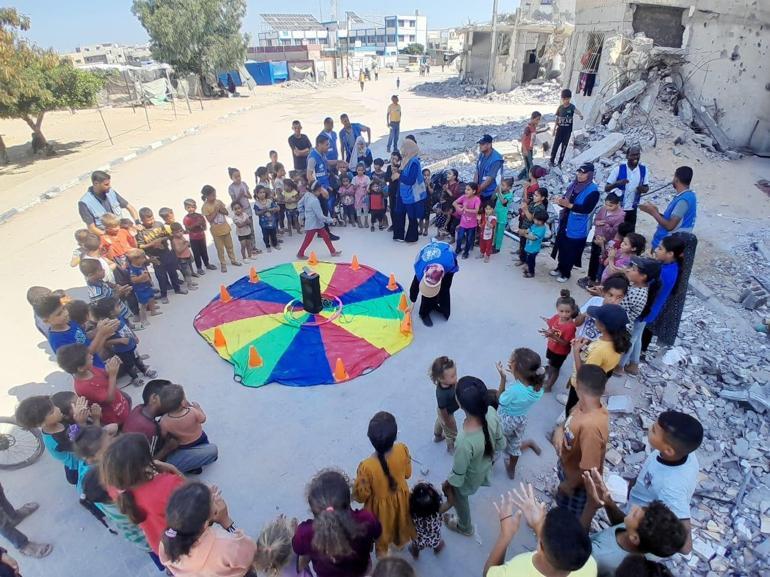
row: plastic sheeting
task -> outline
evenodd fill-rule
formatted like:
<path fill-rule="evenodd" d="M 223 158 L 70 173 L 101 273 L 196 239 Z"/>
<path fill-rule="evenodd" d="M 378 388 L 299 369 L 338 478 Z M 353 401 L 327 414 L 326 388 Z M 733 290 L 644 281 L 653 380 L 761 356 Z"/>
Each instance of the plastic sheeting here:
<path fill-rule="evenodd" d="M 404 290 L 400 286 L 394 291 L 387 289 L 388 277 L 372 268 L 362 265 L 355 272 L 349 263 L 320 263 L 311 269 L 320 276 L 321 290 L 324 296 L 324 309 L 318 314 L 306 313 L 302 307 L 299 275 L 307 262 L 297 262 L 279 265 L 259 272 L 260 281 L 252 284 L 247 276 L 227 287 L 232 300 L 224 302 L 217 296 L 194 319 L 194 327 L 219 355 L 234 366 L 235 379 L 246 386 L 257 387 L 274 382 L 292 386 L 306 386 L 335 383 L 334 371 L 337 359 L 341 359 L 350 380 L 374 370 L 388 358 L 410 344 L 414 335 L 401 332 L 401 325 L 404 315 L 398 308 Z M 260 367 L 249 367 L 250 350 L 253 345 L 263 361 Z M 224 338 L 224 345 L 215 346 L 215 333 L 218 328 Z"/>

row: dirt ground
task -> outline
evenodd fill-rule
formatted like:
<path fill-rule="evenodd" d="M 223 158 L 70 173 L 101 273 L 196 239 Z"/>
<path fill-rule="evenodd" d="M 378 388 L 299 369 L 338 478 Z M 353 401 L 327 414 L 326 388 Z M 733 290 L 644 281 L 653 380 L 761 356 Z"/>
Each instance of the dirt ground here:
<path fill-rule="evenodd" d="M 220 486 L 238 525 L 254 538 L 265 523 L 280 513 L 305 519 L 308 515 L 303 486 L 320 467 L 337 466 L 354 475 L 357 463 L 372 452 L 365 433 L 369 418 L 378 410 L 389 410 L 398 418 L 400 439 L 408 445 L 415 460 L 413 481 L 425 478 L 438 485 L 451 470 L 451 457 L 431 440 L 436 398 L 426 373 L 432 358 L 444 353 L 456 359 L 460 374 L 474 374 L 496 387 L 495 361 L 504 360 L 515 347 L 528 346 L 544 354 L 544 342 L 537 332 L 541 315 L 551 315 L 560 287 L 546 275 L 551 263 L 545 252 L 539 257 L 537 278 L 527 281 L 511 264 L 508 239 L 503 251 L 488 264 L 474 259 L 462 262 L 454 286 L 452 320 L 429 329 L 416 322 L 414 343 L 371 374 L 340 386 L 297 389 L 275 385 L 250 390 L 233 382 L 231 366 L 220 360 L 191 328 L 192 317 L 216 294 L 220 283 L 228 284 L 247 271 L 231 267 L 226 275 L 213 271 L 201 279 L 200 290 L 174 297 L 141 338 L 141 347 L 161 376 L 184 384 L 189 398 L 198 401 L 209 415 L 205 431 L 220 448 L 220 460 L 206 470 L 200 479 Z M 122 130 L 134 129 L 107 146 L 89 113 L 51 115 L 44 125 L 50 138 L 73 149 L 71 154 L 6 168 L 0 175 L 0 209 L 87 172 L 115 157 L 193 125 L 204 125 L 199 132 L 115 168 L 112 185 L 136 206 L 171 207 L 181 214 L 183 198 L 197 198 L 202 184 L 211 183 L 226 197 L 227 166 L 237 166 L 247 175 L 267 161 L 269 149 L 276 148 L 282 161 L 291 163 L 287 141 L 291 120 L 299 118 L 312 139 L 320 130 L 323 118 L 344 113 L 372 128 L 374 156 L 385 156 L 385 109 L 395 88 L 395 75 L 383 74 L 361 93 L 355 82 L 323 90 L 260 89 L 247 99 L 204 103 L 204 111 L 174 122 L 151 119 L 153 131 L 142 129 L 143 110 L 113 111 Z M 67 265 L 74 245 L 72 234 L 80 225 L 75 205 L 83 189 L 77 186 L 0 226 L 0 243 L 8 248 L 2 258 L 6 310 L 0 414 L 11 414 L 20 399 L 70 388 L 71 378 L 59 370 L 34 324 L 23 294 L 31 284 L 63 289 L 81 298 L 85 293 L 81 274 Z M 76 493 L 62 478 L 61 466 L 46 454 L 30 468 L 3 474 L 3 485 L 11 502 L 40 501 L 41 509 L 20 527 L 32 539 L 56 544 L 51 557 L 40 561 L 20 559 L 26 577 L 62 577 L 87 573 L 107 577 L 158 575 L 148 558 L 120 538 L 109 534 L 76 504 Z M 695 164 L 696 186 L 703 204 L 698 229 L 715 247 L 730 248 L 725 242 L 735 226 L 762 226 L 770 212 L 769 199 L 752 185 L 760 177 L 768 178 L 768 162 L 749 159 L 731 163 Z M 471 500 L 478 540 L 445 534 L 448 546 L 440 556 L 424 555 L 416 565 L 419 576 L 478 575 L 498 530 L 492 499 L 514 485 L 497 462 L 492 487 L 481 489 Z M 402 73 L 403 136 L 414 131 L 425 148 L 431 148 L 430 127 L 462 118 L 480 135 L 488 118 L 523 119 L 535 107 L 417 97 L 406 90 L 421 78 Z M 340 231 L 343 262 L 355 255 L 363 262 L 395 276 L 402 285 L 410 282 L 416 247 L 393 243 L 386 233 L 346 228 Z M 532 410 L 527 433 L 544 448 L 541 458 L 528 453 L 520 459 L 517 480 L 533 480 L 540 491 L 550 491 L 555 455 L 545 439 L 562 407 L 548 394 Z M 291 260 L 299 242 L 296 237 L 286 240 L 281 251 L 261 255 L 255 265 L 260 269 Z M 644 156 L 654 172 L 668 173 L 681 160 L 668 158 L 663 147 Z M 534 546 L 532 533 L 523 527 L 508 552 L 509 556 Z M 26 131 L 5 121 L 0 126 L 9 145 L 22 143 Z M 633 381 L 614 381 L 612 391 L 633 394 Z M 217 121 L 228 111 L 246 106 L 251 109 Z M 136 404 L 141 391 L 125 389 Z M 325 253 L 318 243 L 314 246 L 322 259 Z"/>

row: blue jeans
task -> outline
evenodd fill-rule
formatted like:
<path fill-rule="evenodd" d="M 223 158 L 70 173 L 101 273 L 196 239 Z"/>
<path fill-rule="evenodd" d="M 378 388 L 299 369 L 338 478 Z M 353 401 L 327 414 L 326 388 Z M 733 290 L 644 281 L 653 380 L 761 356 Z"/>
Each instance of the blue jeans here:
<path fill-rule="evenodd" d="M 634 323 L 631 335 L 631 345 L 629 349 L 622 357 L 619 364 L 619 367 L 623 368 L 628 364 L 638 364 L 640 361 L 640 357 L 642 350 L 642 335 L 646 326 L 646 322 L 637 320 Z"/>
<path fill-rule="evenodd" d="M 330 191 L 327 200 L 328 215 L 334 215 L 335 208 L 337 199 L 337 195 L 334 191 Z"/>
<path fill-rule="evenodd" d="M 387 151 L 396 150 L 398 149 L 398 142 L 400 130 L 400 122 L 391 121 L 389 127 L 390 125 L 390 131 L 388 141 L 386 147 Z"/>
<path fill-rule="evenodd" d="M 476 228 L 467 228 L 457 227 L 457 238 L 456 253 L 460 255 L 461 251 L 466 257 L 472 250 L 474 245 Z M 462 251 L 463 241 L 465 239 L 465 248 L 464 252 Z"/>
<path fill-rule="evenodd" d="M 217 460 L 218 456 L 218 447 L 214 444 L 203 444 L 185 448 L 179 448 L 166 457 L 166 462 L 173 465 L 183 473 L 204 467 Z"/>

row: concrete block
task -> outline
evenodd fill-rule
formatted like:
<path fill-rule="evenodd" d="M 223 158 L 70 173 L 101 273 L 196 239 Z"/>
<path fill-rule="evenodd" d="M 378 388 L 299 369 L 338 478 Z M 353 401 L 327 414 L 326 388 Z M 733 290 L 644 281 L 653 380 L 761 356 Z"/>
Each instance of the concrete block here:
<path fill-rule="evenodd" d="M 693 113 L 691 105 L 688 101 L 683 99 L 678 104 L 678 115 L 682 121 L 684 123 L 688 126 L 690 126 L 693 120 Z"/>
<path fill-rule="evenodd" d="M 635 98 L 643 93 L 647 87 L 647 83 L 640 80 L 633 83 L 605 101 L 603 107 L 607 110 L 611 110 L 619 107 L 623 104 Z"/>
<path fill-rule="evenodd" d="M 704 301 L 708 301 L 713 296 L 713 292 L 702 282 L 698 278 L 691 277 L 689 280 L 688 286 L 694 293 L 698 298 Z"/>
<path fill-rule="evenodd" d="M 645 113 L 649 114 L 652 110 L 655 104 L 661 84 L 659 78 L 654 81 L 649 83 L 645 89 L 643 94 L 639 102 L 639 106 Z"/>
<path fill-rule="evenodd" d="M 593 162 L 600 158 L 610 156 L 624 145 L 625 141 L 625 136 L 620 133 L 610 133 L 603 139 L 595 143 L 588 149 L 576 156 L 572 158 L 570 162 L 578 166 L 586 162 Z"/>

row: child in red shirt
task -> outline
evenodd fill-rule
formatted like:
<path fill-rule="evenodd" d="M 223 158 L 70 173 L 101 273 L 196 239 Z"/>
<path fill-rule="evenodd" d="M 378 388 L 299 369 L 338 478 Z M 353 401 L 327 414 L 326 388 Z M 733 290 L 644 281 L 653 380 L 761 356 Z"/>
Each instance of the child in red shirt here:
<path fill-rule="evenodd" d="M 195 200 L 187 198 L 184 202 L 184 207 L 187 213 L 183 219 L 183 224 L 189 236 L 190 246 L 192 250 L 198 275 L 205 275 L 204 267 L 209 270 L 216 270 L 216 266 L 210 264 L 207 250 L 206 239 L 206 230 L 207 226 L 205 217 L 201 214 L 197 212 L 197 205 Z"/>
<path fill-rule="evenodd" d="M 559 298 L 556 302 L 557 313 L 549 318 L 542 317 L 547 325 L 547 329 L 542 329 L 538 331 L 547 338 L 547 349 L 546 356 L 549 362 L 546 370 L 545 391 L 550 392 L 553 385 L 558 378 L 561 367 L 571 351 L 571 342 L 575 337 L 577 329 L 574 320 L 579 310 L 575 301 L 570 295 L 570 290 L 562 289 Z"/>
<path fill-rule="evenodd" d="M 371 217 L 371 224 L 370 231 L 374 231 L 375 222 L 379 222 L 379 231 L 383 230 L 389 226 L 386 214 L 387 210 L 387 200 L 381 188 L 380 181 L 375 179 L 371 183 L 369 187 L 369 209 Z"/>
<path fill-rule="evenodd" d="M 125 269 L 126 265 L 126 253 L 133 248 L 137 248 L 137 244 L 135 239 L 129 231 L 120 227 L 120 220 L 117 216 L 107 213 L 102 219 L 102 223 L 105 228 L 105 234 L 100 237 L 101 243 L 101 249 L 104 255 L 109 259 L 115 261 L 118 266 Z"/>
<path fill-rule="evenodd" d="M 73 344 L 63 346 L 57 350 L 57 362 L 62 369 L 73 376 L 75 393 L 80 396 L 85 397 L 89 402 L 98 404 L 102 408 L 101 421 L 103 425 L 115 423 L 121 426 L 127 418 L 131 409 L 131 400 L 117 388 L 117 376 L 121 363 L 120 359 L 116 357 L 110 358 L 105 364 L 105 369 L 93 366 L 93 354 L 89 352 L 88 347 L 82 344 Z"/>
<path fill-rule="evenodd" d="M 479 244 L 480 254 L 478 258 L 483 258 L 485 263 L 489 262 L 490 256 L 493 250 L 493 244 L 497 222 L 497 218 L 492 204 L 487 204 L 484 209 L 484 213 L 482 217 L 480 228 L 480 235 Z"/>

